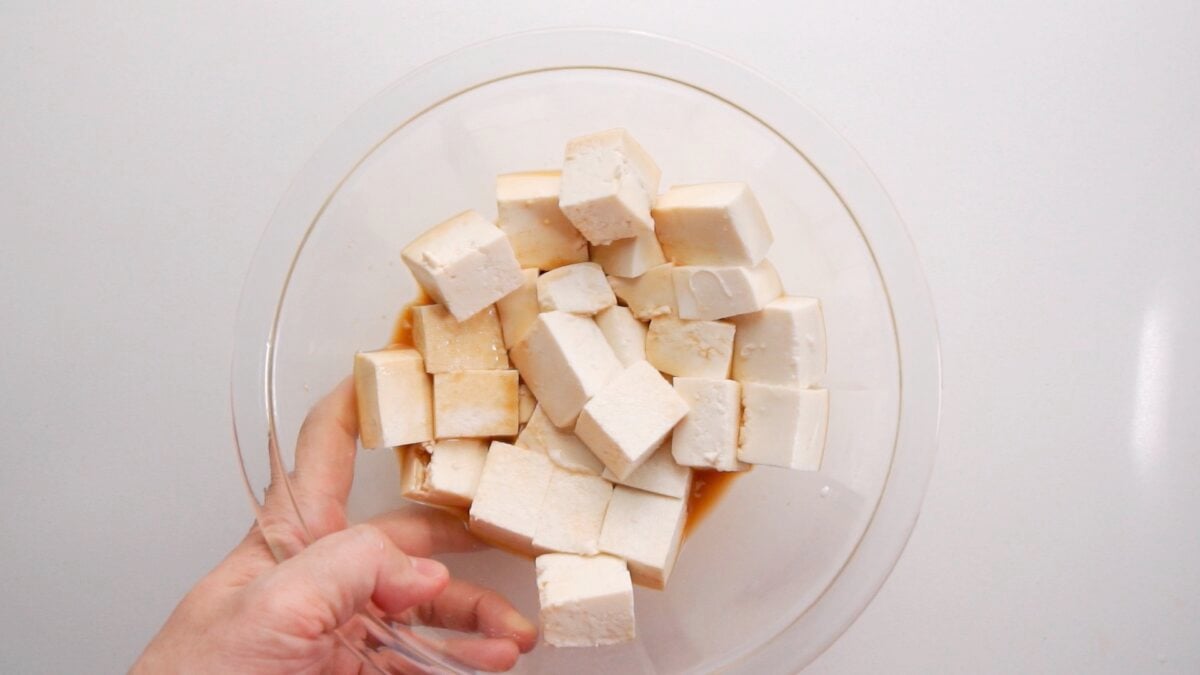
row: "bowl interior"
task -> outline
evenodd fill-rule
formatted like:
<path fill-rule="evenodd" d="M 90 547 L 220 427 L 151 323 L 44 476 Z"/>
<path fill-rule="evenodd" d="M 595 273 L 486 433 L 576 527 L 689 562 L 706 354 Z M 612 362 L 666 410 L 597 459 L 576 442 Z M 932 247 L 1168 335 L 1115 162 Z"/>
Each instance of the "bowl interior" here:
<path fill-rule="evenodd" d="M 708 92 L 671 79 L 622 69 L 562 68 L 510 76 L 479 85 L 435 104 L 385 137 L 332 192 L 298 251 L 276 251 L 273 255 L 296 257 L 278 312 L 278 325 L 271 351 L 278 438 L 293 440 L 309 406 L 350 371 L 354 351 L 385 346 L 399 310 L 418 290 L 398 255 L 402 247 L 426 228 L 468 207 L 495 217 L 494 179 L 501 172 L 559 167 L 565 141 L 572 136 L 616 126 L 627 127 L 657 160 L 663 171 L 663 185 L 728 180 L 748 181 L 760 200 L 777 237 L 770 254 L 790 294 L 821 297 L 827 322 L 831 411 L 824 465 L 820 472 L 807 473 L 760 467 L 741 477 L 686 542 L 666 592 L 637 588 L 638 641 L 627 646 L 590 650 L 539 649 L 521 662 L 518 672 L 669 672 L 708 670 L 730 662 L 760 646 L 809 610 L 847 563 L 876 510 L 893 458 L 900 404 L 897 344 L 885 284 L 859 227 L 835 191 L 801 151 L 752 114 Z M 444 557 L 455 574 L 500 590 L 531 616 L 537 611 L 532 562 L 496 552 Z M 350 509 L 355 521 L 402 505 L 394 453 L 359 452 Z M 831 616 L 828 621 L 848 624 L 853 617 Z"/>

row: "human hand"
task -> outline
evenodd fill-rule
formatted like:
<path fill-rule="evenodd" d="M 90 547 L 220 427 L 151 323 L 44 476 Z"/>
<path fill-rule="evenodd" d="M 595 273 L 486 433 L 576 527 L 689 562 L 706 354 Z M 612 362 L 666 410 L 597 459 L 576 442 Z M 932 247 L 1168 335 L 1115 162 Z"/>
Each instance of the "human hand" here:
<path fill-rule="evenodd" d="M 346 530 L 345 506 L 353 476 L 357 425 L 352 382 L 347 379 L 312 409 L 299 434 L 290 496 L 279 478 L 272 481 L 258 522 L 239 545 L 187 594 L 135 664 L 132 673 L 171 672 L 336 673 L 374 672 L 345 644 L 376 645 L 377 629 L 359 613 L 364 610 L 383 618 L 480 634 L 438 642 L 437 648 L 472 669 L 506 671 L 537 642 L 537 629 L 496 592 L 450 577 L 446 568 L 426 555 L 482 548 L 457 518 L 423 506 L 401 509 Z M 384 648 L 375 656 L 402 669 L 405 662 Z M 289 558 L 277 564 L 272 548 Z M 304 518 L 296 519 L 292 499 Z"/>

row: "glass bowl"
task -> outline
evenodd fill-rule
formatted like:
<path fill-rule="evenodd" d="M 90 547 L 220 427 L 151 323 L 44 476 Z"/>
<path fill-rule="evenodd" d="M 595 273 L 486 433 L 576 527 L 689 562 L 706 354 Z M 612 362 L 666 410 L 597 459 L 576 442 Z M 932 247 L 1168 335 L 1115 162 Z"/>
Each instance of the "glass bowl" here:
<path fill-rule="evenodd" d="M 559 166 L 567 138 L 619 125 L 628 128 L 662 166 L 664 185 L 741 179 L 754 187 L 777 237 L 771 254 L 789 293 L 822 298 L 828 334 L 828 377 L 831 405 L 824 465 L 818 473 L 758 467 L 739 479 L 686 541 L 667 591 L 636 588 L 637 641 L 621 647 L 561 650 L 543 645 L 520 660 L 518 673 L 797 671 L 828 647 L 866 607 L 895 564 L 916 521 L 934 456 L 940 403 L 940 371 L 934 311 L 911 242 L 887 195 L 858 155 L 812 111 L 753 71 L 703 49 L 666 38 L 628 31 L 568 29 L 511 35 L 455 52 L 406 76 L 350 117 L 306 164 L 267 226 L 246 281 L 237 322 L 231 389 L 236 439 L 248 489 L 257 507 L 272 474 L 284 475 L 291 465 L 293 440 L 310 405 L 350 372 L 354 351 L 385 346 L 401 307 L 418 292 L 398 253 L 419 232 L 468 207 L 494 216 L 494 178 L 499 173 Z M 443 556 L 454 574 L 502 591 L 528 616 L 537 616 L 533 563 L 499 551 Z M 402 504 L 393 452 L 359 452 L 349 510 L 353 522 Z M 418 670 L 456 669 L 435 654 Z"/>

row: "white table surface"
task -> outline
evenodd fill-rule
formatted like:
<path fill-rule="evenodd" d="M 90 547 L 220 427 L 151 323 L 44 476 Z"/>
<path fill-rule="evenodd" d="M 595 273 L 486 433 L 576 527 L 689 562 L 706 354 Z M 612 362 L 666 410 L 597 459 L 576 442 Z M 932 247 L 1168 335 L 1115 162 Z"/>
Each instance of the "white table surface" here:
<path fill-rule="evenodd" d="M 755 4 L 697 2 L 686 12 L 611 1 L 574 3 L 360 3 L 299 9 L 291 3 L 146 3 L 3 3 L 0 7 L 0 319 L 0 440 L 0 670 L 7 672 L 116 672 L 128 665 L 186 589 L 242 535 L 250 516 L 234 467 L 227 408 L 227 377 L 235 304 L 259 233 L 295 171 L 343 117 L 405 71 L 454 47 L 510 31 L 557 25 L 635 26 L 701 43 L 749 64 L 799 94 L 860 149 L 908 222 L 939 312 L 944 366 L 943 438 L 921 519 L 896 570 L 870 608 L 810 670 L 817 673 L 1200 672 L 1200 414 L 1200 260 L 1200 6 L 1194 2 L 928 3 L 883 9 L 883 3 Z"/>

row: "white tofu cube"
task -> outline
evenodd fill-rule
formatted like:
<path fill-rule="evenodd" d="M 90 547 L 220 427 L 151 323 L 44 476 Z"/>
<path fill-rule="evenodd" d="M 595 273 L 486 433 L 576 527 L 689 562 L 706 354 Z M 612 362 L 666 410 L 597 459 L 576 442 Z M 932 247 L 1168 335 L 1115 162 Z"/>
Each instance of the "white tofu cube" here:
<path fill-rule="evenodd" d="M 538 269 L 522 269 L 522 284 L 516 289 L 497 301 L 496 308 L 500 319 L 505 346 L 510 349 L 518 343 L 528 331 L 540 312 L 537 293 Z"/>
<path fill-rule="evenodd" d="M 364 448 L 376 449 L 433 440 L 433 410 L 432 387 L 419 353 L 411 348 L 358 353 L 354 356 L 354 376 L 361 441 Z"/>
<path fill-rule="evenodd" d="M 741 421 L 741 388 L 737 381 L 721 379 L 678 377 L 673 380 L 674 389 L 689 406 L 689 413 L 673 432 L 671 443 L 671 455 L 679 465 L 728 471 L 740 471 L 749 467 L 737 460 L 739 430 Z"/>
<path fill-rule="evenodd" d="M 708 265 L 753 266 L 763 260 L 773 240 L 773 236 L 760 206 L 747 184 L 734 182 L 701 184 L 673 187 L 658 198 L 653 213 L 659 240 L 668 259 L 680 265 Z"/>
<path fill-rule="evenodd" d="M 398 450 L 401 466 L 401 491 L 403 496 L 415 501 L 442 506 L 468 508 L 475 496 L 488 451 L 488 442 L 478 439 L 451 439 L 430 443 L 406 446 Z"/>
<path fill-rule="evenodd" d="M 655 369 L 648 363 L 643 361 L 626 368 L 583 407 L 574 432 L 604 464 L 618 480 L 623 480 L 645 461 L 687 412 L 687 405 Z"/>
<path fill-rule="evenodd" d="M 538 552 L 532 543 L 539 517 L 542 503 L 546 494 L 554 467 L 545 455 L 494 440 L 490 446 L 470 510 L 469 529 L 485 541 L 524 553 Z"/>
<path fill-rule="evenodd" d="M 529 421 L 516 440 L 516 445 L 546 454 L 554 464 L 566 470 L 594 475 L 599 475 L 603 470 L 603 464 L 571 430 L 557 428 L 547 416 L 540 404 L 534 411 Z"/>
<path fill-rule="evenodd" d="M 510 357 L 552 422 L 559 427 L 571 427 L 584 404 L 621 370 L 621 365 L 593 319 L 562 312 L 541 313 L 526 335 L 510 352 Z"/>
<path fill-rule="evenodd" d="M 522 280 L 520 267 L 507 237 L 501 230 L 475 211 L 466 211 L 436 226 L 418 237 L 402 251 L 402 258 L 420 285 L 439 303 L 445 306 L 456 319 L 464 321 L 519 287 Z"/>
<path fill-rule="evenodd" d="M 412 316 L 414 341 L 424 360 L 426 371 L 430 373 L 439 373 L 468 370 L 508 369 L 509 363 L 502 335 L 500 322 L 495 308 L 490 306 L 461 322 L 455 319 L 443 305 L 427 305 L 413 308 Z"/>
<path fill-rule="evenodd" d="M 497 200 L 498 214 L 497 225 L 508 237 L 521 267 L 548 270 L 570 264 L 587 261 L 589 255 L 587 242 L 561 211 L 558 203 L 560 188 L 560 171 L 537 171 L 501 175 L 497 179 Z"/>
<path fill-rule="evenodd" d="M 638 277 L 653 267 L 664 264 L 666 259 L 653 229 L 638 223 L 636 234 L 632 237 L 617 240 L 605 245 L 594 245 L 591 250 L 591 259 L 602 266 L 606 274 L 624 278 Z"/>
<path fill-rule="evenodd" d="M 739 442 L 738 459 L 753 464 L 762 464 L 811 471 L 819 470 L 824 450 L 829 406 L 828 391 L 820 389 L 804 389 L 760 383 L 743 383 L 743 418 Z"/>
<path fill-rule="evenodd" d="M 661 589 L 665 586 L 678 554 L 687 513 L 687 500 L 669 497 L 623 486 L 615 486 L 600 536 L 600 550 L 626 560 L 634 582 L 648 587 Z"/>
<path fill-rule="evenodd" d="M 591 647 L 616 644 L 636 639 L 632 581 L 624 561 L 610 556 L 583 556 L 559 553 L 540 555 L 535 562 L 540 609 L 539 618 L 546 642 L 557 647 Z"/>
<path fill-rule="evenodd" d="M 515 436 L 518 431 L 518 372 L 511 370 L 473 370 L 450 373 L 438 373 L 434 375 L 434 420 L 435 434 L 437 439 L 470 437 Z"/>
<path fill-rule="evenodd" d="M 524 383 L 520 383 L 518 390 L 518 420 L 520 424 L 525 424 L 530 420 L 537 405 L 536 398 Z"/>
<path fill-rule="evenodd" d="M 601 478 L 630 487 L 671 497 L 686 498 L 691 487 L 692 469 L 677 464 L 672 456 L 671 445 L 669 439 L 652 453 L 649 458 L 623 480 L 619 480 L 607 469 Z"/>
<path fill-rule="evenodd" d="M 713 320 L 759 311 L 783 293 L 782 285 L 776 269 L 767 259 L 752 267 L 685 266 L 673 268 L 672 277 L 675 288 L 679 317 L 686 319 L 698 319 Z"/>
<path fill-rule="evenodd" d="M 556 468 L 552 475 L 542 506 L 533 542 L 535 548 L 553 551 L 591 555 L 599 553 L 598 540 L 613 489 L 609 481 L 594 475 L 574 472 Z"/>
<path fill-rule="evenodd" d="M 567 143 L 561 177 L 559 205 L 565 215 L 591 244 L 604 244 L 636 235 L 638 226 L 654 229 L 650 211 L 657 193 L 661 174 L 653 160 L 625 129 L 612 129 L 572 139 Z"/>
<path fill-rule="evenodd" d="M 537 280 L 537 291 L 540 308 L 542 312 L 559 311 L 592 316 L 604 308 L 616 305 L 616 298 L 605 277 L 603 270 L 595 263 L 586 262 L 564 266 L 542 274 Z"/>
<path fill-rule="evenodd" d="M 722 379 L 729 377 L 736 328 L 733 324 L 717 321 L 692 321 L 666 316 L 653 319 L 650 323 L 647 335 L 646 348 L 647 359 L 657 369 L 674 376 L 715 378 Z"/>
<path fill-rule="evenodd" d="M 629 366 L 639 361 L 645 360 L 645 345 L 647 330 L 646 326 L 635 318 L 629 308 L 620 306 L 613 306 L 600 311 L 595 317 L 595 321 L 620 362 L 625 366 Z"/>
<path fill-rule="evenodd" d="M 664 264 L 650 269 L 638 278 L 626 278 L 609 276 L 608 281 L 616 296 L 628 306 L 637 319 L 647 321 L 660 316 L 676 315 L 677 304 L 672 276 L 673 264 Z"/>
<path fill-rule="evenodd" d="M 762 311 L 737 317 L 733 320 L 737 328 L 734 346 L 733 377 L 740 381 L 807 387 L 819 382 L 826 372 L 826 351 L 825 328 L 820 302 L 815 299 L 786 296 L 770 302 Z"/>

